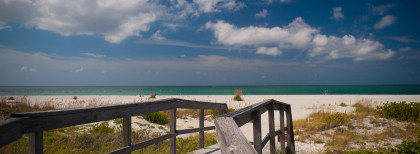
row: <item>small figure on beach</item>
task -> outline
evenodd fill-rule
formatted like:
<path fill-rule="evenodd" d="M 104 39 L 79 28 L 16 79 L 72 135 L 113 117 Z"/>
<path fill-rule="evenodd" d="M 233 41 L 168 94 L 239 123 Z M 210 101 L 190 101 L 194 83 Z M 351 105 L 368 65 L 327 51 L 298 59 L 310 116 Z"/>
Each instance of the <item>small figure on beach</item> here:
<path fill-rule="evenodd" d="M 331 93 L 332 92 L 328 90 L 324 90 L 324 95 L 330 95 Z"/>

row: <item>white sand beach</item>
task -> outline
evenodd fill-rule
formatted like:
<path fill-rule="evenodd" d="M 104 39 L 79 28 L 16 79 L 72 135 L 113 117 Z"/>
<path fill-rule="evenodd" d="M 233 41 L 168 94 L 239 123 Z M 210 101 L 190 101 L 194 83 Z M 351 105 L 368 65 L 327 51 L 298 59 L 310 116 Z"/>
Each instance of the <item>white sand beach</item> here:
<path fill-rule="evenodd" d="M 229 108 L 238 109 L 260 102 L 267 99 L 274 99 L 286 103 L 291 104 L 293 120 L 302 119 L 306 117 L 311 113 L 321 107 L 325 107 L 335 111 L 336 112 L 351 112 L 354 107 L 342 107 L 337 104 L 343 102 L 349 105 L 353 104 L 358 101 L 369 101 L 375 106 L 389 101 L 396 102 L 404 101 L 409 102 L 420 102 L 420 95 L 243 95 L 242 97 L 245 101 L 232 101 L 233 95 L 172 95 L 160 96 L 158 95 L 155 100 L 171 98 L 176 98 L 209 102 L 222 103 L 226 103 Z M 41 105 L 46 103 L 51 104 L 61 109 L 70 108 L 75 108 L 91 106 L 96 106 L 112 104 L 120 104 L 137 102 L 152 101 L 148 96 L 124 96 L 102 95 L 79 95 L 76 101 L 72 96 L 66 95 L 68 96 L 25 96 L 28 101 L 33 105 L 37 104 Z M 190 118 L 185 119 L 177 119 L 177 129 L 185 129 L 199 126 L 198 119 Z M 296 144 L 300 151 L 314 152 L 323 147 L 319 145 L 296 142 Z M 249 141 L 253 141 L 252 124 L 248 123 L 241 127 L 241 129 Z M 262 133 L 264 137 L 268 132 L 268 115 L 266 113 L 262 115 Z M 277 130 L 279 127 L 279 113 L 275 111 L 275 124 Z M 170 129 L 154 126 L 154 131 L 161 132 L 167 131 Z M 210 126 L 214 125 L 213 121 L 207 119 L 204 126 Z M 139 119 L 133 118 L 133 122 L 146 123 L 145 119 Z M 139 129 L 140 127 L 136 125 L 133 125 L 133 129 Z M 18 99 L 23 99 L 23 96 L 13 96 Z"/>

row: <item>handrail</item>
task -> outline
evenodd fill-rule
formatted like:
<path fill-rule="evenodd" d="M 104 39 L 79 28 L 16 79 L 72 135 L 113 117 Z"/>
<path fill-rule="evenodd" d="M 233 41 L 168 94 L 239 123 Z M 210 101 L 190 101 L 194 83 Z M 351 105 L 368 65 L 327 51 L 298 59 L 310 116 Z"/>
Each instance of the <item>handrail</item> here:
<path fill-rule="evenodd" d="M 256 104 L 216 117 L 215 124 L 217 135 L 217 140 L 221 149 L 223 153 L 262 153 L 262 149 L 269 140 L 270 142 L 270 153 L 276 153 L 275 148 L 275 135 L 280 135 L 281 141 L 281 147 L 286 153 L 288 152 L 295 153 L 295 149 L 293 127 L 292 120 L 291 105 L 271 99 L 270 100 L 266 100 Z M 239 128 L 243 125 L 247 123 L 252 120 L 253 126 L 253 130 L 254 148 L 248 148 L 251 146 Z M 269 133 L 262 140 L 261 133 L 261 115 L 268 110 L 269 126 Z M 280 130 L 275 131 L 274 124 L 274 110 L 280 110 Z M 285 148 L 285 129 L 287 129 L 287 148 Z M 284 126 L 284 112 L 286 112 L 287 127 Z M 286 150 L 289 149 L 290 151 Z"/>
<path fill-rule="evenodd" d="M 199 132 L 199 147 L 204 149 L 204 131 L 211 130 L 215 128 L 214 126 L 204 127 L 204 109 L 210 109 L 219 110 L 219 113 L 228 112 L 227 104 L 221 103 L 213 103 L 180 99 L 176 98 L 169 99 L 153 101 L 116 105 L 109 105 L 105 106 L 84 108 L 61 110 L 56 110 L 35 112 L 17 113 L 11 115 L 12 118 L 0 123 L 0 148 L 22 137 L 22 134 L 29 134 L 29 153 L 43 153 L 42 136 L 43 131 L 71 126 L 115 119 L 119 118 L 123 118 L 123 147 L 110 153 L 127 153 L 162 141 L 170 138 L 170 153 L 176 153 L 176 135 Z M 170 109 L 170 132 L 169 134 L 158 137 L 142 142 L 131 145 L 131 116 L 161 111 Z M 200 109 L 199 120 L 199 128 L 179 130 L 176 129 L 176 108 L 195 109 Z"/>

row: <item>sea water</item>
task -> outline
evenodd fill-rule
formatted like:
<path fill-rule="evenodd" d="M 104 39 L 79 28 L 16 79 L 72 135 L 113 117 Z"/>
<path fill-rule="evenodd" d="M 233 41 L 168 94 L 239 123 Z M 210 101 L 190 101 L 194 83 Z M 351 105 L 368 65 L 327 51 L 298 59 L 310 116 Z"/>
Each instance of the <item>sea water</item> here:
<path fill-rule="evenodd" d="M 334 95 L 358 94 L 365 95 L 386 95 L 390 94 L 395 95 L 416 95 L 420 94 L 420 85 L 302 85 L 294 86 L 288 85 L 286 86 L 99 86 L 72 86 L 70 87 L 66 86 L 42 87 L 44 86 L 34 87 L 0 87 L 0 95 L 149 95 L 153 92 L 155 92 L 159 95 L 233 95 L 236 89 L 242 90 L 244 95 L 319 95 L 327 93 Z"/>

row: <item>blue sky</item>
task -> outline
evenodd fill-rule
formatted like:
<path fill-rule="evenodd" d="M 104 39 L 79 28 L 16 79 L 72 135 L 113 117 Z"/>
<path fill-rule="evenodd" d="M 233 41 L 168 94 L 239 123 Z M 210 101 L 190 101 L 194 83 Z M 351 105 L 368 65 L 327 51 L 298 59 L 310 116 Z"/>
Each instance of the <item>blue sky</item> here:
<path fill-rule="evenodd" d="M 121 86 L 164 85 L 337 85 L 360 84 L 420 84 L 420 21 L 415 17 L 420 13 L 418 8 L 420 1 L 326 1 L 278 0 L 247 1 L 235 0 L 173 0 L 169 1 L 151 0 L 0 0 L 0 72 L 0 86 Z"/>

